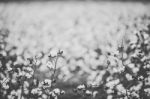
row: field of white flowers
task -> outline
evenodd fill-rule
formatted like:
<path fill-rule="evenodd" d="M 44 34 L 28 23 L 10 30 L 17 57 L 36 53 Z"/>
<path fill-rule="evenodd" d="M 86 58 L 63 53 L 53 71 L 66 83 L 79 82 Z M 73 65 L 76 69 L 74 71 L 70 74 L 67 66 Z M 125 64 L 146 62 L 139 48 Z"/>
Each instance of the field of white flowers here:
<path fill-rule="evenodd" d="M 8 37 L 6 40 L 7 44 L 6 45 L 5 51 L 11 50 L 8 55 L 17 55 L 16 63 L 22 63 L 26 65 L 28 59 L 35 56 L 39 58 L 37 61 L 38 67 L 37 73 L 34 75 L 41 80 L 48 77 L 53 76 L 53 72 L 49 74 L 49 70 L 54 69 L 54 74 L 56 73 L 58 83 L 60 83 L 56 86 L 63 88 L 67 90 L 67 88 L 60 85 L 62 83 L 66 86 L 68 84 L 72 84 L 76 83 L 81 84 L 89 84 L 87 85 L 79 85 L 77 89 L 73 89 L 77 94 L 81 94 L 76 98 L 83 99 L 93 99 L 98 92 L 98 99 L 147 99 L 149 98 L 140 98 L 144 95 L 139 95 L 140 92 L 144 94 L 143 90 L 139 91 L 142 85 L 138 80 L 131 77 L 132 74 L 136 74 L 139 68 L 138 66 L 135 66 L 128 61 L 130 53 L 135 53 L 139 52 L 133 49 L 142 45 L 138 42 L 139 38 L 137 37 L 142 37 L 141 31 L 145 33 L 150 33 L 150 27 L 147 26 L 150 24 L 150 3 L 130 2 L 123 2 L 125 3 L 117 2 L 41 2 L 30 2 L 17 3 L 13 2 L 11 3 L 0 3 L 0 26 L 1 32 L 8 32 Z M 49 61 L 49 55 L 53 56 L 57 55 L 59 56 L 61 52 L 57 53 L 58 50 L 62 50 L 63 54 L 57 62 L 57 56 L 54 62 Z M 131 71 L 126 71 L 125 74 L 119 74 L 120 73 L 128 68 L 124 67 L 120 67 L 121 62 L 125 62 L 125 64 L 129 64 Z M 55 89 L 50 93 L 55 92 L 53 94 L 59 93 L 59 89 Z M 144 39 L 149 44 L 149 40 L 150 38 L 146 36 Z M 145 56 L 147 50 L 141 49 Z M 122 52 L 122 58 L 119 57 L 119 52 Z M 92 97 L 86 97 L 85 94 L 88 95 L 92 94 Z M 36 93 L 35 90 L 30 90 L 32 91 L 28 93 Z M 140 76 L 134 75 L 141 79 L 143 79 L 141 75 Z M 44 86 L 45 82 L 49 84 L 49 80 L 42 83 Z M 150 97 L 150 90 L 146 91 Z M 36 99 L 38 98 L 31 95 L 33 97 L 30 99 Z M 62 99 L 70 99 L 69 95 L 65 98 Z M 51 66 L 57 63 L 57 67 Z M 128 47 L 129 42 L 133 44 Z M 29 98 L 24 94 L 25 99 Z M 121 46 L 121 50 L 121 51 L 117 48 Z M 28 73 L 27 78 L 31 78 Z M 32 70 L 28 69 L 31 73 L 32 75 Z M 135 82 L 133 85 L 130 81 Z M 122 46 L 123 44 L 124 50 L 122 50 Z M 129 87 L 124 85 L 129 84 Z M 51 99 L 56 99 L 56 96 Z M 140 45 L 137 47 L 134 45 Z M 127 81 L 122 84 L 123 81 Z M 112 54 L 109 56 L 110 52 Z M 47 92 L 44 90 L 45 94 Z M 135 89 L 136 91 L 132 91 Z M 92 87 L 91 89 L 90 84 Z M 2 52 L 4 54 L 3 50 Z"/>

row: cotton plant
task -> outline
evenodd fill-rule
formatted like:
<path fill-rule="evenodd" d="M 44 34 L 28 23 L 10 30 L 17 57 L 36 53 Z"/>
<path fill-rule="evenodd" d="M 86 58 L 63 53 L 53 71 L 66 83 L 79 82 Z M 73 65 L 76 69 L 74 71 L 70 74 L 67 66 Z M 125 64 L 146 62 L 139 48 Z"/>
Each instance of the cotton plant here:
<path fill-rule="evenodd" d="M 38 68 L 38 58 L 37 56 L 32 58 L 27 58 L 26 62 L 22 63 L 18 63 L 17 60 L 17 56 L 15 55 L 11 55 L 10 56 L 9 51 L 5 50 L 6 47 L 5 42 L 5 35 L 0 35 L 1 36 L 3 36 L 0 38 L 3 38 L 3 42 L 0 46 L 0 97 L 3 99 L 57 99 L 59 95 L 61 95 L 65 93 L 64 91 L 59 89 L 60 88 L 55 88 L 56 79 L 55 74 L 56 74 L 56 70 L 57 62 L 59 57 L 62 57 L 63 52 L 62 51 L 58 51 L 53 57 L 50 53 L 49 57 L 49 60 L 46 65 L 49 70 L 49 72 L 52 72 L 51 78 L 46 79 L 42 81 L 41 81 L 36 77 L 36 73 Z"/>
<path fill-rule="evenodd" d="M 86 84 L 83 84 L 79 85 L 72 91 L 76 92 L 74 93 L 80 96 L 81 98 L 82 99 L 94 99 L 98 93 L 99 92 L 94 89 L 94 87 L 93 89 L 91 85 Z"/>
<path fill-rule="evenodd" d="M 130 99 L 148 99 L 150 95 L 149 94 L 149 93 L 144 90 L 146 90 L 150 88 L 149 85 L 148 80 L 150 76 L 149 75 L 149 53 L 149 42 L 150 31 L 149 33 L 150 28 L 148 24 L 148 29 L 146 30 L 141 30 L 136 32 L 135 34 L 136 38 L 137 36 L 136 41 L 132 42 L 132 39 L 126 48 L 125 50 L 124 45 L 121 46 L 121 50 L 120 48 L 118 48 L 120 56 L 122 57 L 117 57 L 118 61 L 122 61 L 121 62 L 121 64 L 118 62 L 118 66 L 122 66 L 124 68 L 120 68 L 123 70 L 116 69 L 120 71 L 118 71 L 113 74 L 111 80 L 110 78 L 106 84 L 108 95 L 110 99 L 110 95 L 113 97 L 111 98 L 118 98 L 125 99 L 123 98 Z M 128 55 L 125 59 L 123 56 L 125 52 Z"/>
<path fill-rule="evenodd" d="M 87 84 L 79 85 L 74 91 L 82 97 L 87 99 L 87 93 L 92 95 L 94 89 L 96 88 L 97 94 L 98 92 L 97 97 L 90 97 L 90 99 L 100 98 L 115 99 L 149 99 L 150 97 L 150 93 L 149 89 L 150 89 L 149 85 L 150 79 L 150 72 L 149 74 L 150 66 L 150 61 L 149 63 L 150 57 L 149 58 L 150 52 L 150 38 L 150 25 L 147 25 L 147 29 L 143 29 L 134 33 L 135 37 L 134 41 L 130 40 L 126 42 L 126 40 L 122 40 L 116 49 L 112 51 L 102 55 L 106 57 L 103 64 L 105 68 L 93 70 L 93 73 L 91 70 L 91 74 L 94 74 L 93 78 L 93 82 L 90 78 Z M 104 71 L 104 75 L 100 73 Z M 100 79 L 100 80 L 97 79 L 101 78 Z"/>

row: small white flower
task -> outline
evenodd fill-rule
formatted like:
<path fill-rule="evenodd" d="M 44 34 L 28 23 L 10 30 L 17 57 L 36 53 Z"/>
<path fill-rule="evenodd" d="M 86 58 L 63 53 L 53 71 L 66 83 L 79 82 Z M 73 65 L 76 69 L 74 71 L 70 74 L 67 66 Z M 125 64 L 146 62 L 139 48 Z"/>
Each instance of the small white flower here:
<path fill-rule="evenodd" d="M 24 81 L 24 86 L 25 88 L 29 87 L 29 83 L 26 81 Z"/>
<path fill-rule="evenodd" d="M 32 76 L 34 72 L 34 71 L 31 67 L 27 67 L 23 70 L 26 72 L 31 74 Z"/>
<path fill-rule="evenodd" d="M 89 85 L 94 88 L 94 87 L 98 87 L 99 85 L 99 83 L 97 82 L 93 82 Z"/>
<path fill-rule="evenodd" d="M 127 73 L 125 76 L 126 76 L 126 77 L 129 81 L 132 80 L 133 80 L 132 75 L 131 75 Z"/>
<path fill-rule="evenodd" d="M 85 89 L 85 85 L 80 85 L 76 88 L 80 90 L 82 89 Z"/>
<path fill-rule="evenodd" d="M 53 90 L 54 93 L 60 95 L 61 92 L 60 89 L 56 88 Z"/>
<path fill-rule="evenodd" d="M 118 79 L 110 81 L 107 83 L 106 82 L 106 86 L 110 88 L 112 88 L 120 82 L 120 80 Z"/>
<path fill-rule="evenodd" d="M 48 79 L 45 79 L 45 80 L 41 82 L 41 87 L 45 88 L 43 89 L 50 87 L 51 87 L 52 83 L 52 80 Z"/>
<path fill-rule="evenodd" d="M 51 85 L 52 81 L 49 79 L 45 79 L 44 82 L 50 85 Z"/>
<path fill-rule="evenodd" d="M 17 96 L 18 93 L 14 90 L 12 90 L 11 93 L 11 95 L 16 96 Z"/>
<path fill-rule="evenodd" d="M 51 63 L 53 62 L 48 61 L 46 65 L 49 69 L 55 69 L 55 66 Z"/>
<path fill-rule="evenodd" d="M 24 75 L 28 78 L 31 78 L 33 76 L 31 74 L 27 73 Z"/>
<path fill-rule="evenodd" d="M 93 94 L 93 98 L 95 98 L 98 93 L 98 91 L 94 91 Z"/>
<path fill-rule="evenodd" d="M 3 83 L 3 88 L 5 89 L 9 89 L 9 85 L 8 85 L 5 83 Z"/>
<path fill-rule="evenodd" d="M 65 91 L 63 90 L 62 89 L 61 94 L 65 94 Z"/>
<path fill-rule="evenodd" d="M 50 95 L 55 99 L 57 99 L 57 96 L 54 92 L 50 92 Z"/>
<path fill-rule="evenodd" d="M 85 93 L 88 95 L 92 95 L 92 92 L 88 90 L 87 89 Z"/>
<path fill-rule="evenodd" d="M 29 91 L 26 87 L 24 90 L 24 94 L 26 94 L 26 96 L 29 92 Z"/>
<path fill-rule="evenodd" d="M 32 89 L 31 93 L 35 95 L 36 94 L 41 95 L 42 93 L 41 89 L 39 88 L 34 88 L 36 89 Z"/>
<path fill-rule="evenodd" d="M 13 68 L 9 67 L 8 66 L 7 71 L 12 71 L 12 69 Z"/>
<path fill-rule="evenodd" d="M 144 91 L 150 95 L 150 88 L 146 88 L 148 89 L 144 89 Z"/>
<path fill-rule="evenodd" d="M 12 84 L 13 83 L 16 83 L 16 80 L 15 79 L 11 79 Z"/>
<path fill-rule="evenodd" d="M 139 80 L 143 80 L 145 78 L 143 76 L 139 76 L 138 78 Z"/>
<path fill-rule="evenodd" d="M 42 99 L 47 99 L 47 95 L 46 94 L 42 94 Z"/>

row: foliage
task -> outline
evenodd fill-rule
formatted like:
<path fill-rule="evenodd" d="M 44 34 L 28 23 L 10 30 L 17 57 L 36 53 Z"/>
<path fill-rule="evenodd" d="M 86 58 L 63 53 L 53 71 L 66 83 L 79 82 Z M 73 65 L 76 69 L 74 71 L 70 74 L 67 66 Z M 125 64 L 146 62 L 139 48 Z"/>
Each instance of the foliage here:
<path fill-rule="evenodd" d="M 18 46 L 11 46 L 13 39 L 15 42 L 13 34 L 9 34 L 9 29 L 1 29 L 0 34 L 0 88 L 0 97 L 3 99 L 38 99 L 54 99 L 58 98 L 67 99 L 73 98 L 78 99 L 150 99 L 150 91 L 149 87 L 150 81 L 150 61 L 149 63 L 150 57 L 150 25 L 146 24 L 150 18 L 146 15 L 140 15 L 134 12 L 133 15 L 119 16 L 117 15 L 118 13 L 122 15 L 124 14 L 120 12 L 115 12 L 115 17 L 108 18 L 108 23 L 112 22 L 113 23 L 116 17 L 116 15 L 119 22 L 119 26 L 114 26 L 117 27 L 114 31 L 106 31 L 111 32 L 108 38 L 111 43 L 107 43 L 101 46 L 99 35 L 100 37 L 99 32 L 94 32 L 94 29 L 88 29 L 93 26 L 96 27 L 93 21 L 91 21 L 92 26 L 86 25 L 90 23 L 79 22 L 78 17 L 73 24 L 77 27 L 70 30 L 66 32 L 69 33 L 73 31 L 72 35 L 77 35 L 73 33 L 76 32 L 84 36 L 77 39 L 70 39 L 73 41 L 68 48 L 68 45 L 61 41 L 59 37 L 53 42 L 58 42 L 58 45 L 65 45 L 64 50 L 70 52 L 69 55 L 64 54 L 61 50 L 53 54 L 51 49 L 56 45 L 56 43 L 46 47 L 45 49 L 50 50 L 51 53 L 45 52 L 41 52 L 41 55 L 33 57 L 32 52 L 34 53 L 38 52 L 37 50 L 41 50 L 44 46 L 36 47 L 35 48 L 34 43 L 30 45 L 25 41 L 30 41 L 30 39 L 35 37 L 35 34 L 30 35 L 31 38 L 27 36 L 24 43 L 19 39 L 22 44 L 18 43 L 17 42 Z M 111 37 L 114 33 L 118 34 L 121 32 L 125 32 L 125 34 L 118 43 L 116 48 L 113 48 L 115 44 L 115 36 Z M 66 86 L 62 86 L 64 82 L 66 85 L 72 81 L 72 82 L 76 81 L 79 84 L 68 90 Z M 38 77 L 39 70 L 45 66 L 48 72 L 42 72 L 47 77 Z M 50 34 L 53 35 L 58 35 L 57 32 L 60 32 L 61 28 L 54 28 L 54 30 L 50 31 L 48 26 L 48 32 L 54 32 Z M 58 62 L 61 58 L 65 59 L 66 63 L 65 65 Z M 18 35 L 25 35 L 24 31 L 18 27 L 16 28 L 21 30 L 16 32 L 17 33 L 24 32 Z M 65 92 L 58 87 L 57 82 L 58 80 L 60 85 L 65 89 Z M 26 28 L 27 32 L 33 32 L 38 33 L 27 28 Z M 106 30 L 111 30 L 107 23 Z M 80 24 L 87 28 L 82 30 Z M 41 40 L 41 33 L 38 39 L 40 44 Z M 24 57 L 27 53 L 29 54 L 30 58 Z M 42 35 L 46 35 L 45 39 L 49 39 L 46 33 Z M 16 47 L 21 46 L 21 51 Z M 58 65 L 64 65 L 61 69 Z M 83 38 L 86 38 L 84 43 L 82 41 Z M 90 32 L 94 34 L 87 33 L 87 31 L 92 31 Z M 62 39 L 70 38 L 66 36 Z M 50 41 L 45 41 L 48 45 Z M 133 30 L 137 30 L 135 32 L 133 35 Z M 12 39 L 9 43 L 6 41 Z M 82 34 L 83 30 L 86 34 Z M 92 17 L 91 20 L 97 17 Z M 100 25 L 96 23 L 97 27 Z M 91 41 L 87 42 L 89 38 Z M 72 91 L 71 92 L 70 95 L 68 91 Z M 34 50 L 30 47 L 33 46 Z M 31 48 L 31 49 L 30 52 L 28 48 Z M 97 45 L 94 47 L 91 45 Z M 102 33 L 104 31 L 101 29 Z M 52 36 L 51 41 L 54 36 Z M 6 37 L 10 36 L 10 38 Z M 61 23 L 62 22 L 58 20 Z"/>
<path fill-rule="evenodd" d="M 38 57 L 30 58 L 28 58 L 26 64 L 23 64 L 17 63 L 17 56 L 15 55 L 10 55 L 9 53 L 9 49 L 8 51 L 4 48 L 6 48 L 6 38 L 8 35 L 9 31 L 4 29 L 0 31 L 1 33 L 0 37 L 1 35 L 0 56 L 0 95 L 1 99 L 41 99 L 57 99 L 57 96 L 64 94 L 64 91 L 57 88 L 55 88 L 55 82 L 56 84 L 55 75 L 57 62 L 59 58 L 60 57 L 61 57 L 63 52 L 61 51 L 59 51 L 56 55 L 52 56 L 52 55 L 49 56 L 49 60 L 47 64 L 47 68 L 48 67 L 50 71 L 48 72 L 52 72 L 51 78 L 41 81 L 37 78 L 35 77 L 35 73 L 37 69 L 38 65 L 37 64 Z"/>

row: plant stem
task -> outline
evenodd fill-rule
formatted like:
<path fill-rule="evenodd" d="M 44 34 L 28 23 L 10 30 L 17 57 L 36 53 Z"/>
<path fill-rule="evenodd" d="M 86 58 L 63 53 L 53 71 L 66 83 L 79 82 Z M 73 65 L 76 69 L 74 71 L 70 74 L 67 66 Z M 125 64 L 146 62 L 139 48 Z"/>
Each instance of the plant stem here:
<path fill-rule="evenodd" d="M 23 89 L 24 81 L 22 81 L 21 84 L 21 94 L 20 99 L 22 99 L 23 93 L 24 87 Z"/>
<path fill-rule="evenodd" d="M 54 64 L 55 66 L 54 67 L 54 71 L 52 76 L 52 80 L 54 80 L 55 76 L 57 63 L 59 56 L 57 56 Z"/>
<path fill-rule="evenodd" d="M 126 93 L 127 99 L 129 99 L 128 93 L 126 88 Z"/>

